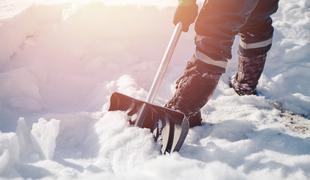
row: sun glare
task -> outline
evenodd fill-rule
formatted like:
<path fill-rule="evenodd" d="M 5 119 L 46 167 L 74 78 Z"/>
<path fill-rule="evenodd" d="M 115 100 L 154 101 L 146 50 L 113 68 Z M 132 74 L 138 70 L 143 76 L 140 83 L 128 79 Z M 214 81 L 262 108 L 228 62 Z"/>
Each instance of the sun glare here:
<path fill-rule="evenodd" d="M 152 5 L 165 6 L 176 5 L 178 1 L 179 0 L 34 0 L 35 3 L 51 4 L 64 3 L 76 3 L 81 4 L 79 3 L 97 2 L 102 2 L 107 5 L 125 5 L 129 4 L 142 5 Z"/>

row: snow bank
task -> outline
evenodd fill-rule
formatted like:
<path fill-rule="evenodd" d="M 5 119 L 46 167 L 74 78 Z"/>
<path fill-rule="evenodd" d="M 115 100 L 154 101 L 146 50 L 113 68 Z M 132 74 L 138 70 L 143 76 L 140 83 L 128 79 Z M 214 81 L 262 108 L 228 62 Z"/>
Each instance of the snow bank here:
<path fill-rule="evenodd" d="M 93 114 L 86 113 L 82 114 L 60 115 L 54 114 L 46 115 L 56 117 L 60 121 L 53 120 L 47 121 L 41 118 L 29 129 L 23 119 L 19 120 L 16 136 L 13 132 L 10 137 L 15 137 L 14 147 L 20 147 L 20 155 L 16 152 L 8 157 L 16 160 L 9 164 L 3 163 L 6 174 L 14 170 L 18 172 L 17 177 L 24 177 L 36 179 L 53 177 L 59 179 L 100 179 L 104 178 L 115 179 L 186 179 L 193 177 L 200 179 L 208 178 L 213 179 L 259 179 L 263 178 L 286 179 L 309 179 L 310 157 L 309 153 L 310 145 L 309 134 L 303 134 L 289 130 L 283 122 L 281 111 L 273 108 L 271 104 L 262 97 L 251 96 L 239 97 L 230 89 L 224 89 L 223 91 L 217 90 L 209 105 L 204 108 L 203 113 L 208 119 L 204 126 L 191 129 L 181 152 L 165 156 L 159 154 L 160 147 L 154 142 L 152 136 L 147 129 L 141 129 L 129 126 L 125 112 L 106 112 L 106 109 Z M 127 89 L 127 93 L 132 93 L 136 97 L 143 97 L 146 91 L 138 90 L 135 82 L 127 76 L 123 76 L 117 81 L 108 83 L 107 88 L 117 89 L 121 87 Z M 8 142 L 14 142 L 11 138 L 1 135 L 4 140 L 4 149 L 8 149 Z M 225 87 L 225 83 L 221 82 L 219 87 Z M 124 84 L 124 79 L 128 80 Z"/>
<path fill-rule="evenodd" d="M 132 75 L 142 87 L 149 87 L 152 77 L 155 73 L 158 62 L 162 55 L 172 28 L 170 21 L 165 17 L 172 16 L 172 10 L 162 10 L 152 7 L 145 8 L 125 7 L 113 7 L 106 8 L 102 3 L 93 3 L 80 7 L 65 5 L 43 5 L 33 6 L 14 18 L 3 20 L 0 30 L 0 62 L 1 66 L 0 77 L 1 90 L 0 94 L 1 110 L 1 121 L 15 121 L 20 116 L 26 116 L 30 114 L 43 112 L 56 113 L 87 111 L 92 111 L 100 109 L 107 94 L 105 90 L 106 82 L 114 80 L 126 73 Z M 11 126 L 2 128 L 13 130 L 16 124 L 4 123 Z M 153 23 L 149 25 L 149 19 L 154 19 Z M 131 24 L 134 19 L 139 24 Z M 169 76 L 178 76 L 172 72 Z M 159 29 L 157 27 L 167 27 Z"/>
<path fill-rule="evenodd" d="M 19 161 L 19 155 L 20 151 L 18 142 L 16 134 L 12 133 L 1 133 L 0 131 L 0 176 L 4 175 L 8 172 L 6 171 L 10 171 L 14 164 Z"/>
<path fill-rule="evenodd" d="M 310 64 L 309 60 L 310 54 L 310 11 L 309 13 L 310 3 L 306 0 L 301 0 L 299 1 L 280 1 L 280 9 L 274 17 L 275 35 L 272 49 L 269 55 L 264 75 L 259 86 L 264 94 L 269 97 L 280 102 L 285 108 L 297 113 L 309 115 L 310 111 L 310 95 L 309 74 Z"/>

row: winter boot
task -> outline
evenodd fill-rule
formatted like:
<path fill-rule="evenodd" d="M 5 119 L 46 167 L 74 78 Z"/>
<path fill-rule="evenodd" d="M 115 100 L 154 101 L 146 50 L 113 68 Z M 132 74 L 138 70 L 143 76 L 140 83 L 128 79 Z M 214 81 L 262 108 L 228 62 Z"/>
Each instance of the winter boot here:
<path fill-rule="evenodd" d="M 258 83 L 258 81 L 263 71 L 265 62 L 266 60 L 266 53 L 253 57 L 243 57 L 239 54 L 239 62 L 238 71 L 235 75 L 231 77 L 230 83 L 230 87 L 232 87 L 238 95 L 256 95 L 256 87 Z"/>
<path fill-rule="evenodd" d="M 191 61 L 188 62 L 187 66 L 183 75 L 177 80 L 176 85 L 176 91 L 173 98 L 164 106 L 173 109 L 178 110 L 185 114 L 189 119 L 190 127 L 198 126 L 201 125 L 202 121 L 200 110 L 207 102 L 217 85 L 219 80 L 222 73 L 215 71 L 210 71 L 210 66 L 199 60 L 198 61 L 194 56 Z"/>

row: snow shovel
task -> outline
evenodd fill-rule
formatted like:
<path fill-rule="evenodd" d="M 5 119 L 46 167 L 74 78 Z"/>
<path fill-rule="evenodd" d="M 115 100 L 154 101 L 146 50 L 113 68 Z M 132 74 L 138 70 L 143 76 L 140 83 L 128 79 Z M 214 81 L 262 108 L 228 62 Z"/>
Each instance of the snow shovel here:
<path fill-rule="evenodd" d="M 152 104 L 158 91 L 160 85 L 163 79 L 169 63 L 178 41 L 182 32 L 182 24 L 178 23 L 175 28 L 172 36 L 169 43 L 158 69 L 147 97 L 145 101 L 138 100 L 134 98 L 127 96 L 117 92 L 113 93 L 110 99 L 110 104 L 109 111 L 125 111 L 130 118 L 129 122 L 133 125 L 142 128 L 149 128 L 154 135 L 154 139 L 157 140 L 160 135 L 161 137 L 161 154 L 170 153 L 175 151 L 179 151 L 187 135 L 189 128 L 189 123 L 187 117 L 183 113 L 167 108 L 159 106 Z"/>

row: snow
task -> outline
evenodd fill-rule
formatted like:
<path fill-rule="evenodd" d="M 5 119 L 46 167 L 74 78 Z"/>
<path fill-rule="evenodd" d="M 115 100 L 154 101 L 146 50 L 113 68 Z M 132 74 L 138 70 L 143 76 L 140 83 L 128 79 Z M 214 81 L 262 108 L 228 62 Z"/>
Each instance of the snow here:
<path fill-rule="evenodd" d="M 16 1 L 0 1 L 0 170 L 0 179 L 190 179 L 310 179 L 310 88 L 309 84 L 310 28 L 309 2 L 305 0 L 292 1 L 286 0 L 280 1 L 280 10 L 274 15 L 275 35 L 272 49 L 268 56 L 267 64 L 257 89 L 263 96 L 238 96 L 227 85 L 228 77 L 235 73 L 237 62 L 235 53 L 212 98 L 202 110 L 204 125 L 191 129 L 183 147 L 180 152 L 167 155 L 159 155 L 160 146 L 154 142 L 148 130 L 130 127 L 127 122 L 127 116 L 122 112 L 107 112 L 109 96 L 112 92 L 117 91 L 141 99 L 145 98 L 155 72 L 173 29 L 171 22 L 174 9 L 170 7 L 118 6 L 107 7 L 98 1 L 90 3 L 52 3 L 47 1 L 43 4 L 32 1 Z M 175 79 L 181 74 L 186 62 L 191 56 L 194 48 L 193 41 L 194 34 L 192 28 L 189 33 L 183 34 L 156 102 L 163 105 L 172 94 Z M 237 49 L 237 40 L 232 49 Z"/>
<path fill-rule="evenodd" d="M 262 78 L 261 88 L 265 95 L 280 102 L 281 102 L 284 107 L 294 112 L 302 114 L 309 114 L 310 100 L 309 102 L 310 92 L 308 77 L 308 73 L 310 66 L 309 58 L 310 54 L 309 47 L 310 32 L 309 27 L 310 21 L 309 2 L 307 1 L 288 2 L 284 1 L 280 1 L 280 10 L 274 18 L 274 24 L 276 32 L 274 40 L 272 52 L 271 52 L 269 57 L 276 60 L 267 62 L 267 64 L 270 68 L 266 69 L 264 78 Z"/>
<path fill-rule="evenodd" d="M 0 150 L 1 154 L 0 159 L 0 173 L 1 175 L 12 168 L 15 163 L 18 162 L 19 158 L 20 148 L 19 150 L 19 145 L 18 143 L 16 134 L 12 133 L 1 133 L 0 140 Z"/>
<path fill-rule="evenodd" d="M 38 123 L 34 123 L 32 127 L 31 133 L 36 141 L 37 141 L 44 156 L 44 158 L 48 159 L 52 159 L 54 155 L 54 153 L 56 146 L 56 138 L 58 135 L 59 131 L 59 127 L 60 121 L 58 120 L 53 119 L 49 121 L 44 120 L 46 119 L 40 118 L 38 121 Z"/>

